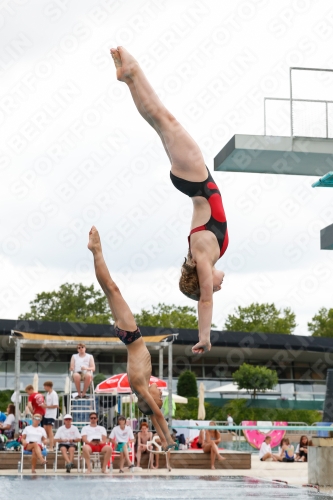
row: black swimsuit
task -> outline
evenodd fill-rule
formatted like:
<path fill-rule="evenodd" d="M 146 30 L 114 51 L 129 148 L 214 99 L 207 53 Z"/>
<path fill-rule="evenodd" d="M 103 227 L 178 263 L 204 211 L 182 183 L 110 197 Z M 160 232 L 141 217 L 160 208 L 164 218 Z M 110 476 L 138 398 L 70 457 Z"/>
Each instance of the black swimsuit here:
<path fill-rule="evenodd" d="M 134 332 L 133 332 L 122 330 L 115 326 L 115 333 L 118 338 L 126 345 L 133 343 L 136 340 L 142 336 L 140 331 L 138 327 Z"/>
<path fill-rule="evenodd" d="M 171 171 L 170 173 L 171 181 L 178 190 L 190 197 L 201 196 L 207 200 L 211 208 L 211 216 L 208 222 L 191 230 L 188 240 L 190 245 L 190 237 L 193 233 L 204 230 L 209 230 L 216 236 L 220 250 L 220 254 L 219 259 L 223 255 L 227 248 L 229 242 L 226 218 L 222 202 L 221 194 L 210 173 L 207 167 L 208 175 L 207 179 L 201 182 L 196 182 L 190 181 L 177 177 Z"/>

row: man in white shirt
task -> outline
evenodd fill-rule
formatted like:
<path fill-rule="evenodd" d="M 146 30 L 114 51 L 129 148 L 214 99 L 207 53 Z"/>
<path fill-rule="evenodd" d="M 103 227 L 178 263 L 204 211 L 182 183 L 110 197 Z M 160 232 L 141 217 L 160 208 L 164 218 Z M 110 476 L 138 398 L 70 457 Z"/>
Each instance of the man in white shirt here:
<path fill-rule="evenodd" d="M 45 414 L 43 417 L 41 425 L 45 430 L 49 440 L 49 451 L 53 451 L 54 441 L 53 428 L 57 415 L 57 411 L 59 407 L 59 399 L 57 393 L 53 389 L 53 381 L 46 381 L 44 384 L 44 390 L 46 391 L 45 398 L 45 403 L 42 405 L 45 409 Z"/>
<path fill-rule="evenodd" d="M 77 399 L 86 398 L 86 393 L 89 387 L 92 380 L 92 375 L 95 370 L 95 366 L 94 359 L 92 355 L 86 353 L 86 347 L 84 343 L 79 343 L 77 347 L 78 353 L 73 355 L 71 359 L 70 365 L 70 369 L 73 373 L 73 381 L 75 385 L 76 389 L 78 393 Z M 83 391 L 81 391 L 81 381 L 83 381 Z"/>
<path fill-rule="evenodd" d="M 260 461 L 264 461 L 268 459 L 272 459 L 274 461 L 278 461 L 278 460 L 275 455 L 272 454 L 271 445 L 270 447 L 271 440 L 271 436 L 266 436 L 264 441 L 263 442 L 259 451 L 259 457 Z"/>
<path fill-rule="evenodd" d="M 65 461 L 66 472 L 69 473 L 74 464 L 74 454 L 77 447 L 77 443 L 81 441 L 81 436 L 79 431 L 77 427 L 72 424 L 72 417 L 69 413 L 64 416 L 64 424 L 57 431 L 55 435 L 55 442 L 58 443 L 58 447 L 60 450 Z"/>
<path fill-rule="evenodd" d="M 86 463 L 87 469 L 86 473 L 88 474 L 91 473 L 91 465 L 90 456 L 92 452 L 98 452 L 103 454 L 104 456 L 102 468 L 102 473 L 107 473 L 107 465 L 111 457 L 112 447 L 107 445 L 107 434 L 106 429 L 102 426 L 97 425 L 97 413 L 93 412 L 89 414 L 90 424 L 82 428 L 81 433 L 82 440 L 84 444 L 82 449 L 82 453 Z"/>
<path fill-rule="evenodd" d="M 36 468 L 37 458 L 42 465 L 47 463 L 42 454 L 42 451 L 47 439 L 47 436 L 44 428 L 40 427 L 40 423 L 42 419 L 42 415 L 37 413 L 32 416 L 33 418 L 32 425 L 28 426 L 23 430 L 22 437 L 22 443 L 24 450 L 32 452 L 32 473 L 36 473 L 35 466 Z"/>
<path fill-rule="evenodd" d="M 118 426 L 114 427 L 110 435 L 111 443 L 116 446 L 115 451 L 120 452 L 120 468 L 119 472 L 122 473 L 125 471 L 123 470 L 125 459 L 128 464 L 128 467 L 131 468 L 135 466 L 130 462 L 128 451 L 128 444 L 134 442 L 134 437 L 132 429 L 130 426 L 126 425 L 126 420 L 124 416 L 119 416 L 118 421 Z"/>
<path fill-rule="evenodd" d="M 234 425 L 234 421 L 232 416 L 230 415 L 232 414 L 227 414 L 227 419 L 228 425 L 229 427 Z M 235 435 L 237 434 L 233 431 L 227 431 L 233 435 Z"/>

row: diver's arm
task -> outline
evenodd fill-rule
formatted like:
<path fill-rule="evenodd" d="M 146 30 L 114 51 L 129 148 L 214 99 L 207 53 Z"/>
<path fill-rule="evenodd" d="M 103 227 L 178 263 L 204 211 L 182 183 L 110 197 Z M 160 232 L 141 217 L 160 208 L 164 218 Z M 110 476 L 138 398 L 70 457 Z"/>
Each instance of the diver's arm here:
<path fill-rule="evenodd" d="M 137 394 L 139 399 L 140 397 L 146 402 L 153 413 L 152 418 L 153 423 L 162 441 L 163 435 L 168 447 L 174 444 L 174 441 L 173 441 L 169 431 L 168 425 L 164 417 L 162 412 L 158 406 L 153 398 L 148 391 L 143 392 L 145 393 Z M 155 422 L 158 427 L 155 426 Z"/>
<path fill-rule="evenodd" d="M 199 342 L 191 350 L 196 353 L 201 353 L 211 349 L 210 338 L 210 333 L 212 321 L 213 307 L 213 280 L 212 267 L 206 256 L 200 256 L 200 258 L 196 259 L 196 265 L 200 288 L 200 298 L 198 304 L 198 318 Z"/>

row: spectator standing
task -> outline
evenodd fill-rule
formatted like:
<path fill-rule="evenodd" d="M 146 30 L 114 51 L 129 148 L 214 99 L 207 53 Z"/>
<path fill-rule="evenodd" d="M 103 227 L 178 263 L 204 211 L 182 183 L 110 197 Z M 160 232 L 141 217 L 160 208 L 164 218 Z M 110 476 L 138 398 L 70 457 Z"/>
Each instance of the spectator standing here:
<path fill-rule="evenodd" d="M 70 365 L 70 369 L 73 373 L 73 381 L 75 385 L 76 389 L 78 393 L 77 399 L 85 398 L 87 397 L 86 393 L 89 387 L 92 380 L 92 375 L 95 370 L 95 365 L 93 355 L 86 353 L 86 345 L 80 342 L 77 346 L 78 353 L 73 355 L 71 359 Z M 81 391 L 81 381 L 83 381 L 83 391 Z"/>
<path fill-rule="evenodd" d="M 232 414 L 227 414 L 227 417 L 228 427 L 232 427 L 234 425 L 234 421 L 232 416 L 230 415 Z M 235 435 L 237 434 L 233 431 L 227 431 L 233 435 Z"/>
<path fill-rule="evenodd" d="M 140 426 L 140 431 L 138 432 L 137 445 L 137 453 L 136 457 L 137 461 L 137 466 L 140 467 L 141 459 L 141 455 L 144 453 L 148 453 L 151 448 L 147 443 L 147 442 L 152 440 L 152 432 L 149 431 L 148 425 L 146 422 L 142 422 Z M 159 468 L 154 466 L 153 466 L 153 468 Z"/>
<path fill-rule="evenodd" d="M 84 444 L 82 450 L 83 456 L 85 460 L 87 467 L 87 474 L 91 473 L 91 465 L 90 456 L 92 452 L 98 452 L 103 454 L 104 458 L 102 468 L 102 472 L 105 473 L 107 472 L 106 468 L 111 456 L 112 448 L 107 445 L 107 434 L 106 429 L 102 426 L 97 425 L 97 413 L 91 412 L 89 416 L 90 424 L 82 428 L 81 433 L 82 440 Z"/>
<path fill-rule="evenodd" d="M 25 388 L 25 392 L 29 395 L 28 400 L 27 406 L 29 411 L 31 415 L 33 415 L 37 413 L 43 417 L 45 414 L 45 400 L 43 395 L 37 392 L 35 392 L 33 385 L 29 385 Z"/>
<path fill-rule="evenodd" d="M 42 466 L 47 463 L 42 454 L 43 448 L 46 442 L 47 436 L 45 430 L 40 425 L 42 419 L 42 415 L 35 413 L 33 416 L 33 420 L 32 425 L 26 427 L 23 432 L 22 437 L 22 445 L 24 446 L 24 450 L 32 452 L 32 474 L 36 473 L 35 466 L 36 468 L 37 459 Z"/>
<path fill-rule="evenodd" d="M 271 436 L 266 436 L 262 444 L 261 445 L 259 452 L 259 457 L 260 461 L 266 461 L 267 459 L 271 459 L 274 461 L 278 461 L 278 458 L 274 455 L 272 454 L 271 445 L 270 447 L 271 440 Z"/>
<path fill-rule="evenodd" d="M 65 461 L 66 472 L 69 473 L 74 464 L 74 454 L 77 447 L 77 443 L 81 441 L 81 436 L 79 431 L 77 427 L 72 424 L 72 417 L 69 413 L 64 416 L 64 424 L 57 431 L 54 438 L 56 443 L 58 443 L 58 447 L 60 450 Z"/>
<path fill-rule="evenodd" d="M 130 426 L 126 426 L 126 420 L 124 416 L 119 416 L 118 421 L 118 425 L 113 428 L 110 437 L 112 444 L 116 446 L 115 452 L 116 451 L 120 453 L 120 468 L 119 472 L 122 473 L 125 471 L 123 469 L 125 461 L 128 463 L 128 467 L 131 468 L 135 465 L 130 462 L 128 451 L 128 443 L 134 443 L 134 437 L 132 429 Z"/>
<path fill-rule="evenodd" d="M 229 414 L 227 414 L 227 418 L 228 426 L 232 426 L 234 425 L 234 421 L 232 416 Z"/>
<path fill-rule="evenodd" d="M 6 410 L 7 414 L 6 418 L 3 423 L 0 424 L 0 432 L 5 434 L 8 439 L 12 439 L 14 438 L 15 428 L 15 421 L 16 423 L 15 414 L 15 405 L 13 404 L 9 404 Z"/>
<path fill-rule="evenodd" d="M 59 406 L 59 399 L 57 393 L 53 389 L 53 381 L 46 381 L 44 384 L 44 388 L 46 392 L 44 405 L 45 410 L 45 414 L 43 417 L 41 426 L 42 425 L 45 430 L 49 440 L 49 450 L 53 452 L 54 440 L 53 429 L 54 423 L 57 417 L 57 413 Z"/>

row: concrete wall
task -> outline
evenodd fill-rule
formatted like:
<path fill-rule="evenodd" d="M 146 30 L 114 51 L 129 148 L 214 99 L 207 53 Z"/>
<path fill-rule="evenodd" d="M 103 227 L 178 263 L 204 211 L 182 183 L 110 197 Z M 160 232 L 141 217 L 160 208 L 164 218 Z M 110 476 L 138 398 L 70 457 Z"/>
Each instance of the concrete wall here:
<path fill-rule="evenodd" d="M 313 446 L 308 448 L 308 484 L 316 484 L 320 486 L 333 486 L 333 447 L 319 447 Z"/>

